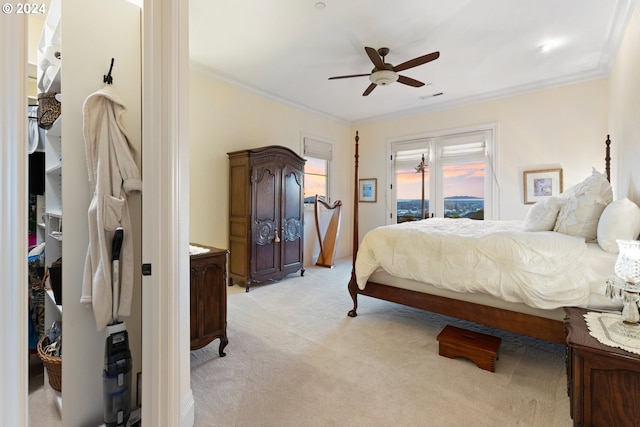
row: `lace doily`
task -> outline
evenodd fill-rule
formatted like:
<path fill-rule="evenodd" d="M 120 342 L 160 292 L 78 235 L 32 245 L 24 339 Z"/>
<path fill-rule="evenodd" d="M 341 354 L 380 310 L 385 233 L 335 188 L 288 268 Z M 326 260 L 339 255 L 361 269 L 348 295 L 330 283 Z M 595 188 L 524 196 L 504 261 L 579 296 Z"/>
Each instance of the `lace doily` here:
<path fill-rule="evenodd" d="M 597 339 L 602 344 L 622 349 L 636 354 L 640 354 L 640 325 L 636 326 L 623 325 L 620 314 L 610 313 L 588 312 L 584 316 L 590 335 Z"/>

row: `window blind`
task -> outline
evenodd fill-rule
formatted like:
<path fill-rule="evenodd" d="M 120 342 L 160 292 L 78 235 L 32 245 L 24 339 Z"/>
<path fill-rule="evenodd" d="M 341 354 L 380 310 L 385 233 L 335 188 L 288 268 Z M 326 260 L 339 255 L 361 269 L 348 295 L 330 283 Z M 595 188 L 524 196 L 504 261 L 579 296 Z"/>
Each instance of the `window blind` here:
<path fill-rule="evenodd" d="M 481 131 L 447 137 L 442 138 L 440 146 L 440 158 L 444 161 L 448 162 L 453 161 L 464 161 L 465 159 L 477 161 L 479 157 L 485 157 L 487 148 L 487 140 L 489 136 L 487 131 Z"/>
<path fill-rule="evenodd" d="M 394 165 L 397 170 L 415 169 L 422 162 L 422 156 L 424 156 L 426 166 L 429 166 L 430 156 L 430 145 L 428 140 L 419 140 L 415 141 L 411 141 L 395 143 L 392 146 L 392 154 Z"/>
<path fill-rule="evenodd" d="M 311 157 L 331 161 L 332 159 L 332 155 L 333 147 L 331 143 L 324 142 L 308 138 L 304 138 L 304 157 Z"/>
<path fill-rule="evenodd" d="M 477 142 L 442 146 L 441 155 L 442 158 L 465 156 L 480 155 L 484 155 L 485 151 L 486 145 L 484 141 L 479 141 Z"/>

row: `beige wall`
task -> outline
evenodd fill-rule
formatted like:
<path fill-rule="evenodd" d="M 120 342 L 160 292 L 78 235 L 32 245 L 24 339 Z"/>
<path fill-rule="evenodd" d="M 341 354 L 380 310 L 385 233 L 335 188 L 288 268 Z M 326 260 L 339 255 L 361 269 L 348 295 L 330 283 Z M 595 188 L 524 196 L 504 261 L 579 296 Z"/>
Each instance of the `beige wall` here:
<path fill-rule="evenodd" d="M 228 152 L 270 145 L 282 145 L 302 154 L 302 136 L 311 136 L 334 143 L 333 180 L 333 200 L 351 201 L 352 162 L 350 135 L 350 127 L 345 123 L 311 112 L 302 110 L 199 73 L 192 70 L 190 84 L 190 185 L 190 238 L 192 242 L 228 249 Z M 312 206 L 305 210 L 305 265 L 311 264 L 318 251 Z M 351 202 L 345 203 L 337 256 L 348 256 L 351 252 Z"/>
<path fill-rule="evenodd" d="M 640 157 L 640 7 L 636 7 L 627 29 L 610 75 L 609 124 L 612 139 L 613 175 L 614 194 L 619 198 L 627 197 L 640 204 L 640 165 L 638 161 Z"/>
<path fill-rule="evenodd" d="M 500 190 L 499 219 L 523 219 L 530 206 L 523 203 L 522 180 L 523 170 L 560 166 L 563 170 L 565 188 L 577 183 L 590 174 L 592 166 L 604 172 L 604 142 L 607 132 L 607 79 L 600 79 L 440 111 L 423 113 L 405 117 L 355 125 L 360 135 L 360 177 L 377 177 L 378 181 L 386 184 L 380 188 L 388 188 L 385 173 L 387 140 L 405 136 L 492 123 L 497 123 L 497 142 L 496 171 Z M 382 203 L 361 207 L 360 234 L 374 227 L 385 223 L 384 198 L 383 192 Z"/>

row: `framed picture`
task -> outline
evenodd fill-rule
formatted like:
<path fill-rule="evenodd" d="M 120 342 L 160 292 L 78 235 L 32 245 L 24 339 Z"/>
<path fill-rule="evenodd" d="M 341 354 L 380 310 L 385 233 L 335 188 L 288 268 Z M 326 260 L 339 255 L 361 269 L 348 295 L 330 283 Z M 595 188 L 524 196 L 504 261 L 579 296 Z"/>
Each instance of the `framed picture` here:
<path fill-rule="evenodd" d="M 369 179 L 359 179 L 359 202 L 377 202 L 377 178 L 373 178 Z"/>
<path fill-rule="evenodd" d="M 549 197 L 559 195 L 563 190 L 562 168 L 557 169 L 533 170 L 525 171 L 523 176 L 524 192 L 524 204 L 533 204 Z"/>

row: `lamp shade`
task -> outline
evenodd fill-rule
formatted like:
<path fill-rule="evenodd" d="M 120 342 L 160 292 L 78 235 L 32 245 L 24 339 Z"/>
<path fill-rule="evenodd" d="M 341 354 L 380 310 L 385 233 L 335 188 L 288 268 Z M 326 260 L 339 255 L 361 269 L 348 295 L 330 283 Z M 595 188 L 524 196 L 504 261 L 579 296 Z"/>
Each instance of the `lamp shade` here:
<path fill-rule="evenodd" d="M 375 83 L 377 85 L 386 85 L 394 82 L 398 80 L 398 74 L 391 70 L 380 70 L 372 73 L 369 77 L 371 82 Z"/>
<path fill-rule="evenodd" d="M 618 257 L 615 264 L 615 272 L 617 276 L 629 283 L 636 284 L 640 284 L 640 241 L 636 240 L 617 240 L 619 251 Z"/>

